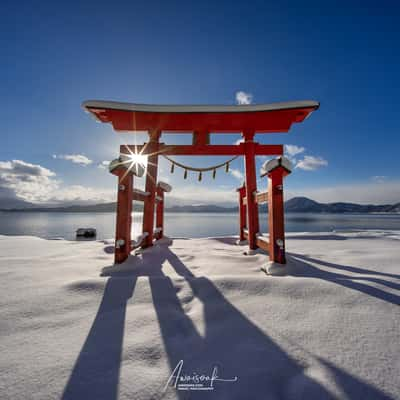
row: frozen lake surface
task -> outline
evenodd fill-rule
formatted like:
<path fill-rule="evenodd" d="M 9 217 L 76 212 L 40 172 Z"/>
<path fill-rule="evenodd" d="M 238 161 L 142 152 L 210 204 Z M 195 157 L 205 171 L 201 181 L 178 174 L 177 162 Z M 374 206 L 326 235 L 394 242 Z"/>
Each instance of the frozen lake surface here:
<path fill-rule="evenodd" d="M 0 212 L 0 234 L 7 235 L 29 235 L 47 238 L 62 237 L 66 239 L 74 239 L 76 229 L 83 227 L 93 227 L 97 229 L 99 239 L 110 238 L 114 237 L 115 223 L 115 213 L 73 213 L 51 212 Z M 286 231 L 291 232 L 322 232 L 365 229 L 400 230 L 400 214 L 324 214 L 302 213 L 286 213 Z M 190 237 L 195 238 L 204 237 L 233 235 L 238 233 L 238 215 L 229 213 L 165 213 L 165 231 L 168 236 L 175 237 Z M 141 234 L 141 213 L 133 213 L 133 227 L 134 235 Z M 267 215 L 260 213 L 261 232 L 267 232 Z"/>

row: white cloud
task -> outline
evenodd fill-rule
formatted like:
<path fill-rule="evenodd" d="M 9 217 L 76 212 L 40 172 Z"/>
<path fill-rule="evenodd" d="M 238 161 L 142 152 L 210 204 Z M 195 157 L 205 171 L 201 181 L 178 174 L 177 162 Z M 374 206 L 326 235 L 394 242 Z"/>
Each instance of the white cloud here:
<path fill-rule="evenodd" d="M 62 159 L 70 161 L 73 163 L 78 164 L 82 166 L 86 166 L 91 164 L 94 162 L 84 155 L 80 154 L 71 154 L 59 155 L 53 154 L 52 158 L 58 159 Z"/>
<path fill-rule="evenodd" d="M 41 166 L 33 164 L 20 160 L 8 161 L 0 162 L 0 198 L 17 199 L 24 200 L 30 202 L 39 201 L 49 193 L 50 193 L 58 187 L 58 181 L 54 178 L 56 174 L 48 169 Z"/>
<path fill-rule="evenodd" d="M 61 180 L 57 179 L 54 172 L 46 168 L 36 164 L 32 164 L 21 160 L 13 160 L 11 161 L 0 161 L 0 200 L 5 201 L 12 205 L 13 201 L 17 202 L 21 200 L 32 203 L 47 205 L 65 203 L 69 204 L 80 203 L 91 203 L 112 201 L 115 197 L 115 190 L 86 187 L 79 185 L 63 186 Z"/>
<path fill-rule="evenodd" d="M 289 144 L 284 146 L 285 148 L 285 152 L 289 157 L 293 157 L 297 155 L 298 154 L 302 153 L 306 150 L 304 149 L 306 148 L 295 145 L 291 145 Z"/>
<path fill-rule="evenodd" d="M 11 161 L 0 161 L 0 173 L 2 174 L 18 176 L 47 176 L 45 177 L 55 176 L 55 173 L 46 168 L 39 165 L 32 164 L 21 160 L 13 160 Z"/>
<path fill-rule="evenodd" d="M 106 161 L 106 160 L 101 162 L 96 166 L 100 169 L 107 169 L 110 163 L 110 161 Z"/>
<path fill-rule="evenodd" d="M 235 96 L 237 104 L 242 105 L 246 105 L 251 104 L 253 99 L 253 95 L 249 93 L 247 93 L 243 91 L 240 91 L 236 92 Z"/>
<path fill-rule="evenodd" d="M 377 175 L 379 176 L 372 176 L 371 179 L 375 182 L 382 183 L 386 181 L 387 177 L 382 175 Z"/>
<path fill-rule="evenodd" d="M 297 168 L 302 169 L 308 171 L 313 171 L 321 167 L 325 166 L 329 165 L 328 164 L 327 160 L 326 160 L 321 157 L 317 157 L 313 156 L 305 155 L 303 159 L 298 162 L 295 166 L 295 168 Z"/>
<path fill-rule="evenodd" d="M 323 166 L 328 166 L 328 161 L 321 157 L 317 156 L 308 155 L 304 155 L 302 159 L 298 160 L 296 156 L 304 153 L 306 149 L 304 147 L 295 145 L 288 144 L 284 146 L 285 152 L 286 157 L 290 160 L 295 167 L 304 170 L 309 171 L 313 171 L 318 169 Z"/>
<path fill-rule="evenodd" d="M 232 176 L 241 181 L 243 181 L 244 177 L 243 173 L 240 170 L 236 169 L 230 169 L 229 171 Z"/>
<path fill-rule="evenodd" d="M 318 188 L 306 188 L 299 190 L 285 190 L 285 197 L 287 199 L 298 196 L 305 196 L 317 201 L 325 203 L 336 202 L 352 202 L 362 204 L 395 204 L 400 202 L 400 180 L 394 181 L 378 182 L 361 182 L 348 184 L 327 186 Z"/>

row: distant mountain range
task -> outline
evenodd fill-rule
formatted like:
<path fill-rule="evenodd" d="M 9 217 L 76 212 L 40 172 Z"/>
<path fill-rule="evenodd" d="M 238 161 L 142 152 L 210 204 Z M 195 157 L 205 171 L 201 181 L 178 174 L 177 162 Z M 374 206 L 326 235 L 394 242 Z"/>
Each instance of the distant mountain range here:
<path fill-rule="evenodd" d="M 400 213 L 400 203 L 389 205 L 366 205 L 351 203 L 340 202 L 334 203 L 320 203 L 305 197 L 295 197 L 285 202 L 285 210 L 288 212 L 303 212 L 326 213 L 375 213 L 377 212 Z"/>
<path fill-rule="evenodd" d="M 335 203 L 320 203 L 305 197 L 295 197 L 285 202 L 285 208 L 286 212 L 301 212 L 324 213 L 400 213 L 400 203 L 389 205 L 365 205 L 341 202 Z M 0 211 L 39 212 L 114 212 L 116 208 L 116 203 L 103 203 L 92 205 L 77 205 L 60 207 L 37 207 L 30 205 L 25 208 L 15 208 L 3 207 Z M 238 207 L 225 207 L 214 205 L 175 205 L 165 209 L 166 212 L 189 213 L 224 213 L 237 212 Z M 141 204 L 134 202 L 134 210 L 139 211 L 143 210 Z M 260 212 L 267 212 L 267 205 L 260 205 Z"/>

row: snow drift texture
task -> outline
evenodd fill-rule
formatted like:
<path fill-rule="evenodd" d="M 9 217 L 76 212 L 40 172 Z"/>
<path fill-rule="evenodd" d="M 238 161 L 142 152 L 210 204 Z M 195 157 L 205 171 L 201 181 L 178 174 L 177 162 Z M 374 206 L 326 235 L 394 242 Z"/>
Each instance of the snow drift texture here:
<path fill-rule="evenodd" d="M 183 239 L 167 240 L 118 267 L 112 267 L 112 245 L 99 242 L 70 242 L 62 240 L 45 240 L 33 237 L 0 237 L 0 375 L 0 398 L 5 399 L 100 399 L 187 399 L 399 399 L 400 338 L 399 331 L 400 276 L 399 272 L 400 236 L 395 232 L 357 232 L 344 234 L 291 235 L 288 241 L 289 259 L 285 277 L 266 276 L 260 269 L 267 261 L 265 254 L 244 255 L 245 246 L 235 245 L 235 238 Z M 164 389 L 171 372 L 182 359 L 184 374 L 209 374 L 216 365 L 221 378 L 238 377 L 237 382 L 215 382 L 213 391 L 178 391 L 170 386 Z"/>

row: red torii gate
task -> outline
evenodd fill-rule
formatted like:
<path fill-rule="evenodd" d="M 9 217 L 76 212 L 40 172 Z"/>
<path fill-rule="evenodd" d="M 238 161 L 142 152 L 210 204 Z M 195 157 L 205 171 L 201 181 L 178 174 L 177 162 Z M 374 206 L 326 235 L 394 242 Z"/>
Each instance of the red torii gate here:
<path fill-rule="evenodd" d="M 199 156 L 203 155 L 226 156 L 244 155 L 245 161 L 245 184 L 239 191 L 240 196 L 241 226 L 240 233 L 241 239 L 246 238 L 251 250 L 260 247 L 267 248 L 273 261 L 284 263 L 283 201 L 282 178 L 288 171 L 279 164 L 277 168 L 266 172 L 271 181 L 268 194 L 257 194 L 255 155 L 282 156 L 284 146 L 259 144 L 253 140 L 256 133 L 265 133 L 288 132 L 292 124 L 301 122 L 320 106 L 316 101 L 300 101 L 259 105 L 205 106 L 197 105 L 189 106 L 145 105 L 107 101 L 90 100 L 83 103 L 84 109 L 93 114 L 98 121 L 112 124 L 115 131 L 147 132 L 150 140 L 142 145 L 121 145 L 120 150 L 121 155 L 139 154 L 148 157 L 145 190 L 146 195 L 140 198 L 144 203 L 142 248 L 152 246 L 154 237 L 154 213 L 158 191 L 164 193 L 157 184 L 158 159 L 160 154 L 167 155 L 186 155 Z M 127 258 L 131 250 L 130 232 L 131 228 L 131 209 L 134 196 L 133 192 L 132 175 L 117 168 L 114 173 L 119 176 L 119 189 L 123 186 L 124 190 L 118 190 L 116 243 L 115 262 L 122 262 Z M 279 236 L 270 238 L 269 244 L 265 247 L 259 233 L 258 203 L 268 198 L 270 205 L 270 230 L 279 230 Z M 209 133 L 241 133 L 244 142 L 234 145 L 209 145 Z M 161 133 L 189 133 L 193 135 L 193 145 L 167 145 L 160 142 Z M 276 250 L 277 246 L 282 250 L 279 254 Z M 159 219 L 162 213 L 158 212 Z"/>

